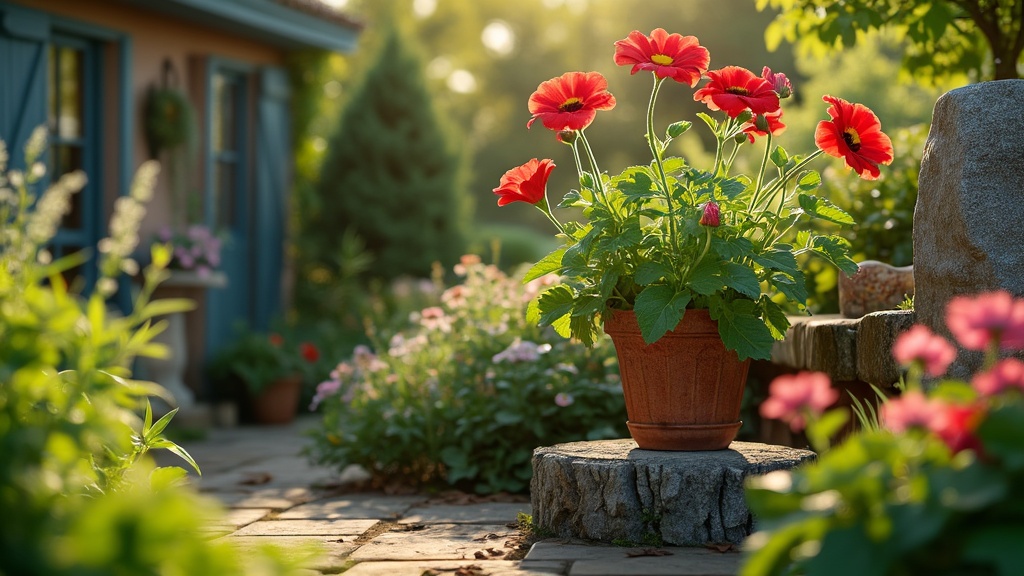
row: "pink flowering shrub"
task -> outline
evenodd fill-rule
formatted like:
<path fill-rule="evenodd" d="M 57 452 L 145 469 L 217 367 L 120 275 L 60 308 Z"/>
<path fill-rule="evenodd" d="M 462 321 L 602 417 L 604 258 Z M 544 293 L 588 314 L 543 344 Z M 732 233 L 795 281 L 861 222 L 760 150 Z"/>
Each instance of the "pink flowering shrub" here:
<path fill-rule="evenodd" d="M 483 493 L 526 491 L 532 472 L 531 459 L 533 447 L 561 442 L 626 436 L 625 413 L 613 348 L 607 339 L 599 340 L 593 350 L 562 338 L 549 328 L 542 329 L 527 319 L 527 304 L 538 292 L 558 281 L 555 276 L 544 276 L 525 284 L 470 255 L 454 267 L 460 283 L 432 291 L 437 295 L 394 328 L 390 311 L 402 308 L 395 301 L 383 322 L 369 327 L 373 347 L 358 346 L 350 358 L 343 359 L 317 388 L 311 407 L 323 416 L 309 452 L 314 461 L 340 467 L 358 463 L 369 471 L 377 484 L 396 482 L 414 485 L 450 485 Z"/>
<path fill-rule="evenodd" d="M 941 377 L 957 356 L 954 344 L 920 325 L 898 337 L 892 354 L 908 370 L 901 395 L 883 402 L 876 422 L 864 421 L 863 429 L 831 448 L 828 440 L 849 418 L 843 408 L 824 411 L 828 381 L 824 374 L 783 377 L 771 384 L 770 397 L 761 407 L 762 416 L 785 419 L 796 430 L 806 426 L 807 436 L 821 454 L 816 462 L 793 471 L 778 472 L 748 481 L 747 498 L 761 529 L 747 540 L 748 557 L 741 575 L 793 574 L 818 575 L 848 574 L 1019 575 L 1024 558 L 1020 548 L 1024 535 L 1024 361 L 1003 355 L 1024 352 L 1024 300 L 1001 291 L 955 298 L 947 306 L 947 324 L 961 348 L 986 352 L 984 367 L 967 382 Z"/>
<path fill-rule="evenodd" d="M 175 270 L 195 271 L 200 277 L 208 276 L 221 266 L 221 259 L 222 240 L 207 227 L 202 225 L 190 225 L 184 230 L 173 230 L 169 227 L 162 228 L 158 234 L 155 241 L 170 245 L 172 252 L 168 269 Z"/>

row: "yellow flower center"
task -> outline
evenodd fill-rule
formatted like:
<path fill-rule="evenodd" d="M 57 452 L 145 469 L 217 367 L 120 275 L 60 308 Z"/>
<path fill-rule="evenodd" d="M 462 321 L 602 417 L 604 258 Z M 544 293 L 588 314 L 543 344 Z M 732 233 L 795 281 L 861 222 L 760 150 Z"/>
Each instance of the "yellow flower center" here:
<path fill-rule="evenodd" d="M 746 88 L 737 86 L 732 86 L 725 90 L 725 92 L 732 94 L 740 95 L 744 96 L 749 95 L 749 91 Z"/>
<path fill-rule="evenodd" d="M 672 57 L 662 54 L 655 54 L 651 56 L 651 61 L 656 64 L 663 66 L 669 65 L 673 63 L 674 59 Z"/>
<path fill-rule="evenodd" d="M 564 112 L 574 112 L 579 110 L 583 107 L 583 103 L 581 99 L 577 97 L 572 97 L 563 102 L 559 107 L 559 111 Z"/>
<path fill-rule="evenodd" d="M 861 147 L 861 140 L 857 131 L 851 127 L 847 127 L 843 133 L 843 138 L 848 147 L 854 152 L 858 152 Z"/>

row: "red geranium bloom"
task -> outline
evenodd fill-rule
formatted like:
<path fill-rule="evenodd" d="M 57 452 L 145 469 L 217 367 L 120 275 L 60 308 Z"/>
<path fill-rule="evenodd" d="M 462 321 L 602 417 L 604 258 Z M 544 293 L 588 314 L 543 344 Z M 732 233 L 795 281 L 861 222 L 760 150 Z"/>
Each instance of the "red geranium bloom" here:
<path fill-rule="evenodd" d="M 1000 290 L 973 296 L 959 296 L 952 299 L 947 305 L 946 322 L 951 333 L 964 348 L 981 351 L 986 350 L 993 338 L 999 338 L 1000 347 L 1005 350 L 1024 350 L 1024 300 L 1015 299 L 1010 293 L 1004 290 Z"/>
<path fill-rule="evenodd" d="M 618 65 L 632 65 L 631 75 L 641 70 L 650 70 L 660 79 L 670 77 L 677 82 L 694 86 L 707 71 L 710 61 L 709 51 L 698 43 L 698 39 L 693 36 L 684 36 L 674 33 L 669 35 L 663 28 L 656 28 L 649 37 L 638 31 L 633 31 L 624 39 L 615 42 L 614 62 Z"/>
<path fill-rule="evenodd" d="M 529 110 L 533 115 L 526 125 L 530 127 L 536 119 L 540 119 L 545 127 L 555 131 L 572 130 L 581 130 L 587 127 L 594 119 L 598 110 L 611 110 L 615 105 L 615 97 L 607 91 L 607 81 L 599 72 L 568 72 L 561 76 L 541 83 L 529 99 Z"/>
<path fill-rule="evenodd" d="M 549 176 L 555 165 L 551 159 L 540 160 L 533 158 L 525 164 L 507 171 L 501 178 L 499 187 L 493 189 L 494 194 L 499 195 L 498 205 L 503 206 L 516 201 L 520 201 L 535 205 L 545 198 L 546 187 Z"/>
<path fill-rule="evenodd" d="M 268 337 L 269 342 L 276 347 L 281 347 L 284 342 L 284 338 L 280 334 L 276 333 L 271 333 Z"/>
<path fill-rule="evenodd" d="M 754 143 L 756 136 L 766 136 L 769 132 L 774 136 L 778 136 L 785 130 L 786 126 L 781 120 L 782 112 L 780 108 L 778 111 L 765 114 L 759 114 L 743 125 L 743 132 L 747 134 L 750 143 Z"/>
<path fill-rule="evenodd" d="M 981 442 L 974 433 L 986 415 L 983 406 L 976 404 L 967 405 L 939 404 L 939 409 L 929 423 L 930 428 L 950 449 L 954 454 L 968 448 L 979 452 L 982 448 Z"/>
<path fill-rule="evenodd" d="M 320 358 L 320 353 L 317 347 L 313 344 L 309 342 L 304 342 L 300 344 L 300 354 L 308 363 L 314 363 Z"/>
<path fill-rule="evenodd" d="M 778 94 L 774 90 L 772 83 L 744 68 L 736 66 L 728 66 L 718 70 L 706 72 L 712 81 L 694 93 L 694 100 L 704 102 L 712 111 L 721 110 L 733 118 L 738 117 L 744 110 L 749 110 L 755 114 L 765 114 L 777 111 L 780 107 Z"/>
<path fill-rule="evenodd" d="M 825 95 L 822 100 L 832 105 L 827 110 L 833 120 L 819 122 L 815 134 L 815 143 L 823 151 L 832 156 L 845 159 L 845 163 L 863 178 L 869 180 L 877 179 L 880 175 L 878 164 L 889 165 L 893 159 L 893 148 L 890 138 L 882 132 L 878 118 L 871 110 L 860 104 L 851 103 L 836 97 Z"/>

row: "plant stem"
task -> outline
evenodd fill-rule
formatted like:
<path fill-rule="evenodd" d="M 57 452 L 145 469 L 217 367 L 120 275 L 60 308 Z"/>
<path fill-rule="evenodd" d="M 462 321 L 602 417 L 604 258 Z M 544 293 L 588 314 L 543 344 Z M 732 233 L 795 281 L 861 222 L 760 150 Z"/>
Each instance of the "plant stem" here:
<path fill-rule="evenodd" d="M 647 111 L 647 140 L 657 168 L 661 188 L 665 194 L 670 244 L 673 249 L 668 252 L 672 255 L 677 247 L 677 226 L 671 192 L 664 169 L 660 144 L 654 130 L 654 110 L 657 96 L 664 79 L 660 79 L 653 73 L 654 82 Z"/>
<path fill-rule="evenodd" d="M 748 209 L 751 213 L 752 212 L 757 203 L 758 198 L 760 194 L 765 171 L 770 154 L 772 139 L 772 135 L 769 131 L 766 140 L 765 152 L 759 170 L 754 194 Z"/>
<path fill-rule="evenodd" d="M 585 135 L 583 129 L 578 132 L 579 139 L 582 143 L 591 167 L 592 173 L 595 180 L 595 187 L 598 193 L 598 197 L 601 201 L 605 205 L 615 221 L 618 221 L 617 215 L 610 203 L 607 196 L 603 181 L 601 177 L 601 173 L 594 154 L 588 140 Z"/>

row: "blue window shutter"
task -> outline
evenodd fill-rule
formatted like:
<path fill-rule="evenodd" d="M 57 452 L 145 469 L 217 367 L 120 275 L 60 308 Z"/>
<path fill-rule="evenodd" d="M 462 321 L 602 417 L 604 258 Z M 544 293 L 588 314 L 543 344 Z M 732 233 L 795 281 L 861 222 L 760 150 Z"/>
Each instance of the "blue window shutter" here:
<path fill-rule="evenodd" d="M 273 318 L 282 312 L 281 293 L 286 224 L 290 210 L 289 199 L 292 177 L 292 151 L 290 133 L 289 82 L 286 70 L 268 67 L 260 70 L 259 79 L 258 124 L 256 134 L 256 155 L 253 250 L 256 256 L 253 260 L 255 284 L 254 326 L 265 330 Z"/>
<path fill-rule="evenodd" d="M 3 71 L 4 80 L 0 85 L 0 138 L 5 141 L 11 156 L 11 166 L 20 167 L 24 165 L 23 146 L 33 130 L 46 122 L 46 74 L 47 68 L 46 47 L 50 22 L 44 13 L 22 10 L 12 7 L 2 7 L 0 11 L 0 67 Z"/>

